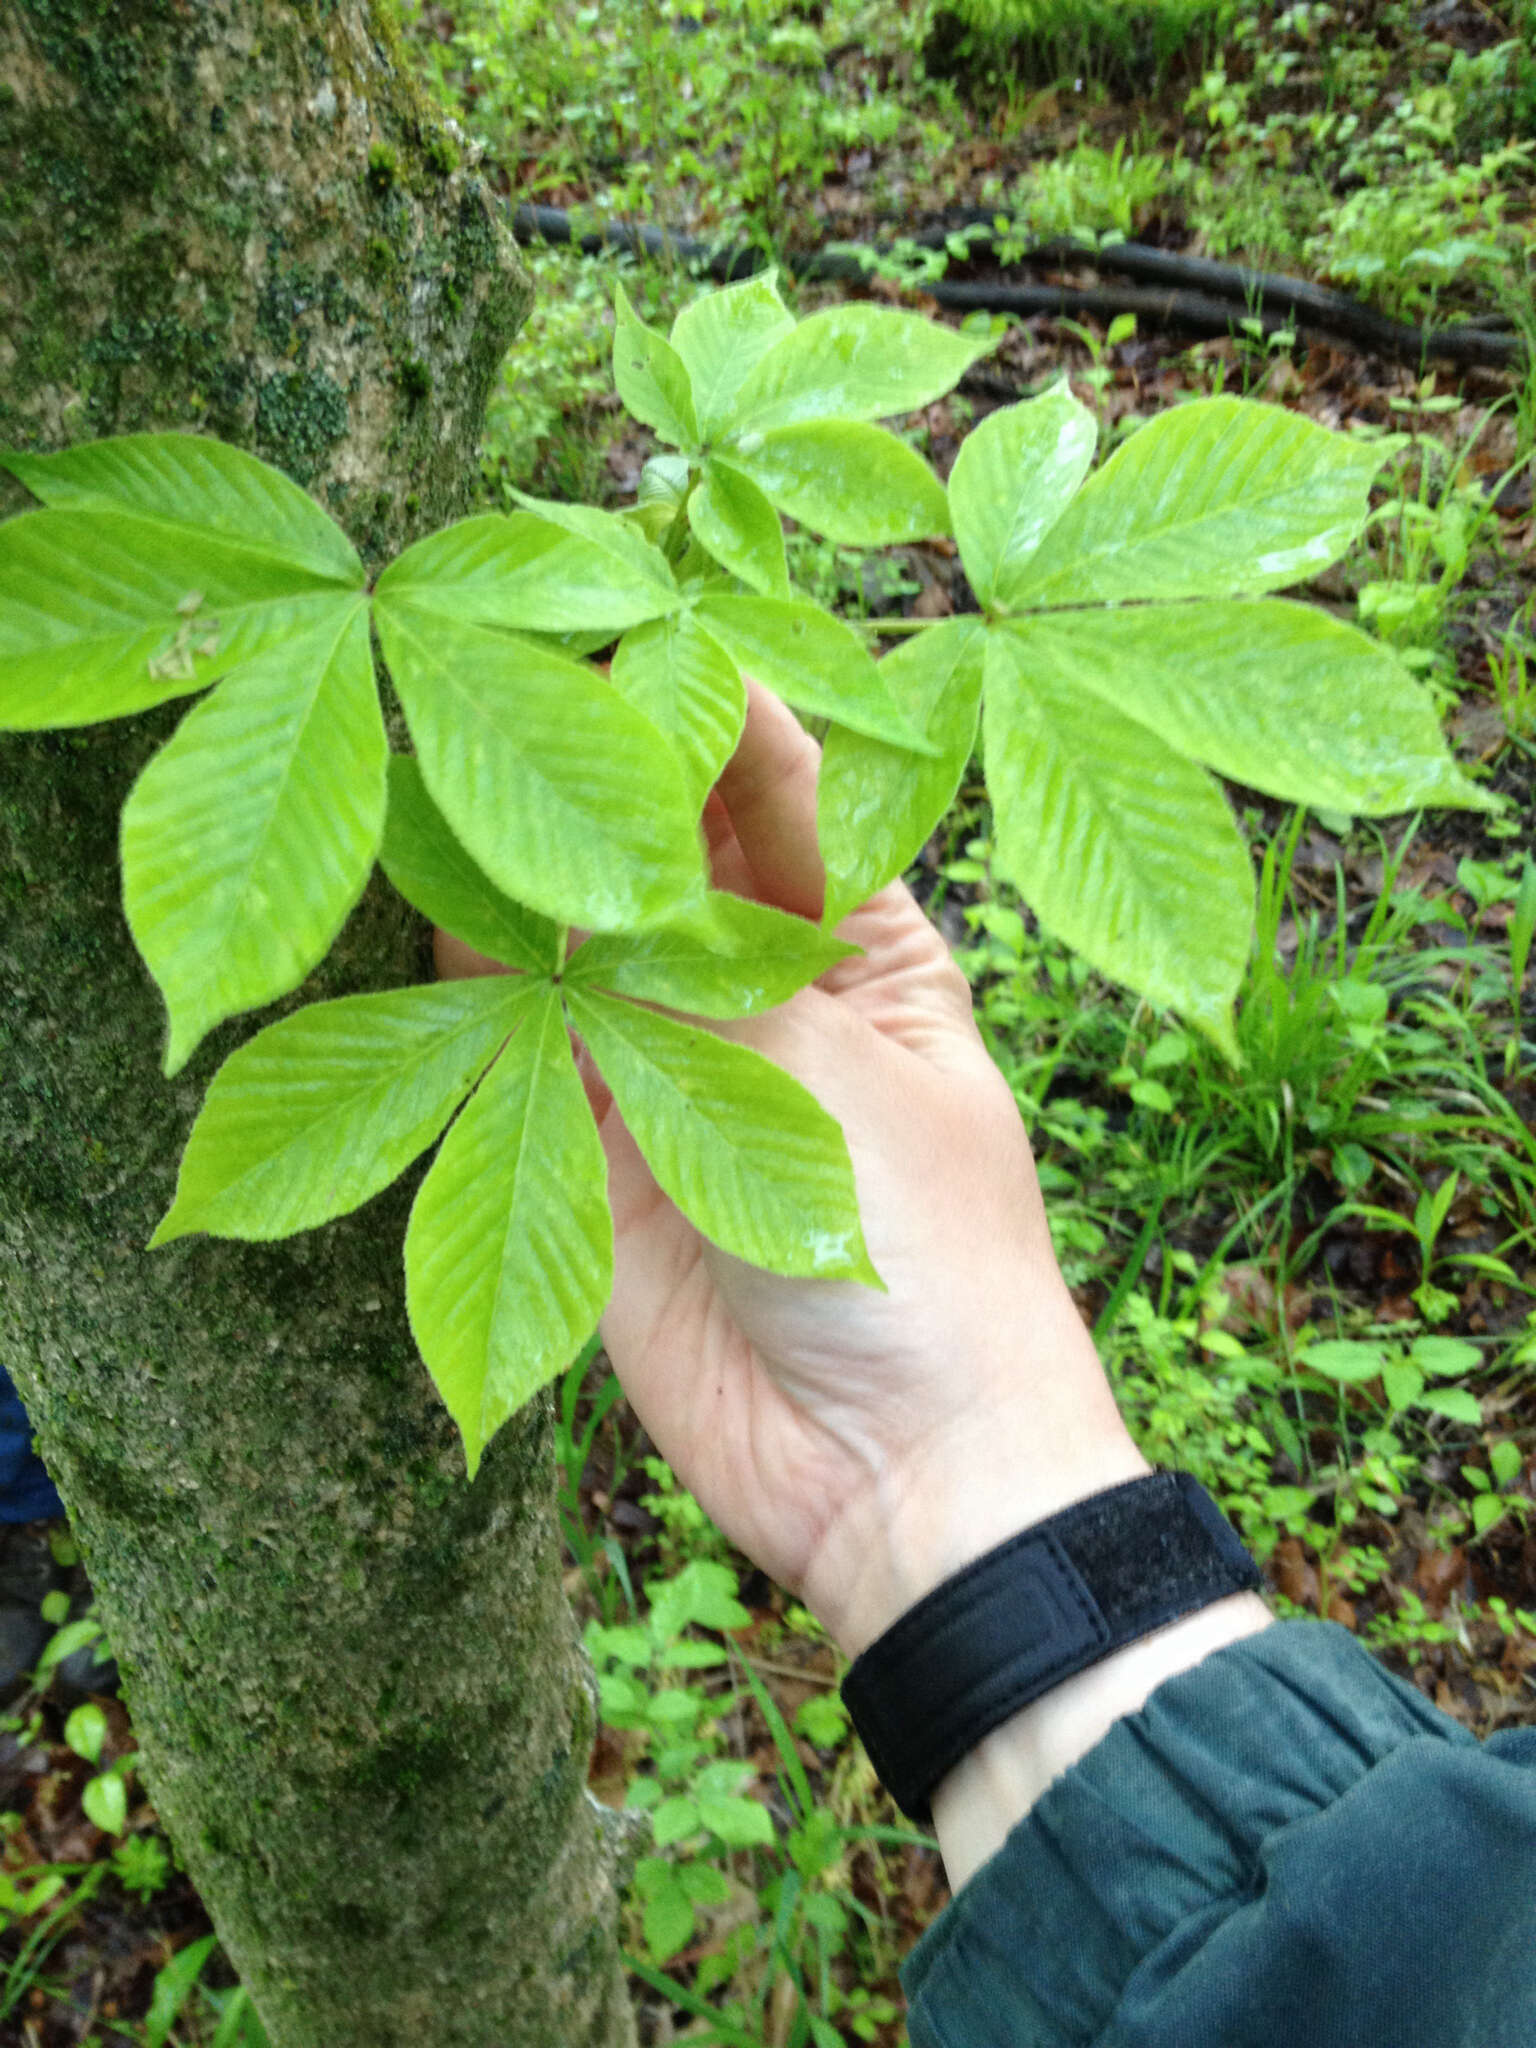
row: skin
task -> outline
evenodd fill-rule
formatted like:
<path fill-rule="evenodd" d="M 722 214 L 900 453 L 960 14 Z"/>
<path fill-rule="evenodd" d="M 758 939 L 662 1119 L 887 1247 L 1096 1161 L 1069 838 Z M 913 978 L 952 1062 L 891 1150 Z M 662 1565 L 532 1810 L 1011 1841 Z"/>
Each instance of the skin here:
<path fill-rule="evenodd" d="M 839 936 L 863 949 L 774 1012 L 717 1029 L 784 1066 L 841 1122 L 852 1158 L 867 1246 L 886 1292 L 853 1283 L 783 1279 L 711 1247 L 661 1193 L 599 1079 L 588 1081 L 608 1160 L 616 1243 L 616 1285 L 600 1333 L 633 1409 L 678 1476 L 743 1552 L 805 1602 L 852 1657 L 927 1591 L 1008 1536 L 1083 1497 L 1150 1470 L 1131 1439 L 1054 1257 L 1030 1147 L 1009 1088 L 983 1048 L 963 975 L 905 887 L 894 882 L 841 924 Z M 1272 1618 L 1253 1594 L 1217 1602 L 1066 1682 L 995 1731 L 936 1788 L 933 1816 L 953 1887 L 995 1851 L 1045 1786 L 1165 1679 Z M 825 886 L 814 833 L 818 747 L 776 697 L 753 684 L 744 736 L 706 808 L 704 823 L 715 884 L 816 920 Z M 440 932 L 438 968 L 447 975 L 493 971 L 492 964 Z"/>

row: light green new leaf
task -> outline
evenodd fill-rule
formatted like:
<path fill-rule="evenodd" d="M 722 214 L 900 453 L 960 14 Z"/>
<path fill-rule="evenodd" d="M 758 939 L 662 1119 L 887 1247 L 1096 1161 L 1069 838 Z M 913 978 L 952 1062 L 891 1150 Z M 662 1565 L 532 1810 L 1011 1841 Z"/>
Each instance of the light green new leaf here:
<path fill-rule="evenodd" d="M 529 632 L 566 633 L 606 627 L 613 631 L 676 610 L 682 602 L 662 554 L 622 517 L 566 506 L 561 513 L 582 512 L 589 523 L 580 530 L 544 511 L 478 515 L 415 543 L 382 573 L 376 588 L 378 600 L 403 603 L 462 622 Z"/>
<path fill-rule="evenodd" d="M 964 334 L 912 313 L 858 303 L 831 307 L 807 317 L 773 342 L 737 392 L 728 418 L 731 431 L 759 430 L 822 419 L 873 420 L 915 410 L 948 392 L 975 360 L 997 347 L 997 337 Z"/>
<path fill-rule="evenodd" d="M 963 565 L 979 603 L 1009 607 L 1022 585 L 1024 568 L 1088 474 L 1098 441 L 1095 419 L 1062 382 L 1036 399 L 993 412 L 964 439 L 949 480 L 949 500 Z"/>
<path fill-rule="evenodd" d="M 353 1210 L 389 1184 L 436 1138 L 541 985 L 522 977 L 487 976 L 436 986 L 412 987 L 312 1004 L 258 1033 L 223 1064 L 210 1087 L 181 1160 L 175 1202 L 150 1241 L 153 1247 L 195 1231 L 256 1241 L 285 1237 Z"/>
<path fill-rule="evenodd" d="M 557 921 L 604 930 L 652 921 L 701 888 L 704 870 L 695 817 L 676 756 L 659 731 L 595 670 L 518 639 L 392 601 L 377 601 L 376 620 L 428 792 L 474 860 L 504 893 Z"/>
<path fill-rule="evenodd" d="M 239 548 L 301 571 L 306 583 L 321 578 L 360 588 L 365 576 L 359 556 L 342 530 L 314 499 L 277 469 L 246 452 L 205 436 L 172 433 L 128 435 L 91 442 L 48 455 L 4 454 L 0 460 L 41 502 L 56 508 L 121 510 L 193 537 L 218 534 Z M 163 544 L 174 548 L 172 532 Z"/>
<path fill-rule="evenodd" d="M 741 670 L 773 689 L 797 710 L 830 718 L 854 729 L 921 752 L 932 751 L 899 706 L 865 645 L 849 627 L 809 601 L 710 592 L 699 598 L 696 614 Z"/>
<path fill-rule="evenodd" d="M 609 677 L 615 688 L 670 741 L 680 761 L 693 817 L 699 816 L 709 792 L 738 743 L 746 716 L 746 691 L 736 664 L 691 611 L 629 629 L 616 648 Z"/>
<path fill-rule="evenodd" d="M 1364 524 L 1371 481 L 1382 463 L 1382 449 L 1345 438 L 1279 407 L 1217 397 L 1177 407 L 1138 429 L 1079 492 L 1012 587 L 1011 605 L 1025 607 L 1261 594 L 1314 576 L 1344 553 Z"/>
<path fill-rule="evenodd" d="M 657 598 L 667 600 L 653 616 L 676 607 L 678 599 L 671 568 L 662 550 L 650 542 L 628 513 L 615 513 L 584 505 L 536 498 L 518 490 L 511 494 L 524 513 L 542 519 L 590 546 L 610 560 L 610 574 L 632 574 L 638 578 L 648 577 Z"/>
<path fill-rule="evenodd" d="M 689 523 L 696 538 L 717 562 L 762 595 L 788 597 L 789 585 L 784 538 L 780 517 L 758 486 L 740 470 L 712 457 L 688 502 Z"/>
<path fill-rule="evenodd" d="M 817 791 L 817 836 L 827 875 L 825 922 L 832 928 L 911 863 L 953 800 L 975 743 L 981 696 L 986 635 L 980 618 L 969 616 L 943 621 L 904 642 L 879 663 L 880 673 L 911 721 L 938 750 L 928 758 L 835 725 L 824 741 Z"/>
<path fill-rule="evenodd" d="M 134 940 L 165 997 L 170 1024 L 164 1071 L 175 1073 L 209 1029 L 231 1015 L 266 1003 L 296 987 L 324 955 L 361 894 L 381 842 L 386 798 L 387 742 L 373 674 L 366 605 L 358 595 L 339 619 L 248 664 L 190 713 L 138 778 L 121 814 L 124 906 Z"/>
<path fill-rule="evenodd" d="M 355 592 L 212 533 L 197 535 L 123 512 L 90 508 L 34 511 L 0 523 L 0 730 L 79 726 L 127 715 L 205 688 L 249 660 L 354 609 Z"/>
<path fill-rule="evenodd" d="M 698 430 L 705 440 L 713 438 L 730 416 L 740 386 L 772 343 L 795 324 L 775 289 L 776 271 L 770 270 L 723 289 L 707 292 L 677 314 L 670 339 L 689 376 Z"/>
<path fill-rule="evenodd" d="M 565 974 L 566 985 L 602 989 L 701 1016 L 728 1020 L 756 1014 L 778 1005 L 853 952 L 804 919 L 727 892 L 711 891 L 704 901 L 665 924 L 637 934 L 595 936 L 576 950 Z"/>
<path fill-rule="evenodd" d="M 503 1422 L 573 1357 L 593 1331 L 612 1285 L 612 1225 L 607 1201 L 605 1156 L 571 1049 L 557 993 L 549 987 L 452 1127 L 413 1204 L 405 1245 L 407 1310 L 420 1353 L 463 1436 L 470 1478 L 474 1478 L 483 1449 Z"/>
<path fill-rule="evenodd" d="M 1387 648 L 1315 606 L 1276 598 L 1039 615 L 1012 623 L 1031 673 L 1047 668 L 1066 686 L 1098 696 L 1152 728 L 1173 747 L 1236 781 L 1278 797 L 1359 815 L 1393 814 L 1431 803 L 1490 808 L 1493 800 L 1462 777 L 1445 744 L 1428 696 Z"/>
<path fill-rule="evenodd" d="M 534 974 L 551 974 L 559 967 L 559 927 L 504 895 L 474 862 L 428 794 L 416 760 L 397 754 L 390 759 L 388 804 L 380 862 L 393 885 L 424 916 L 491 958 Z"/>
<path fill-rule="evenodd" d="M 616 283 L 613 370 L 618 395 L 633 418 L 652 428 L 665 441 L 684 448 L 696 447 L 699 436 L 687 370 L 672 344 L 637 318 L 621 283 Z"/>
<path fill-rule="evenodd" d="M 1104 973 L 1131 986 L 1157 1006 L 1174 1006 L 1235 1058 L 1230 1008 L 1247 961 L 1252 919 L 1252 877 L 1248 855 L 1217 783 L 1151 732 L 1099 698 L 1083 695 L 1045 669 L 1034 669 L 1016 635 L 996 629 L 988 635 L 983 729 L 999 864 L 1045 924 Z"/>
<path fill-rule="evenodd" d="M 1423 1395 L 1417 1405 L 1422 1408 L 1451 1420 L 1476 1428 L 1482 1424 L 1482 1411 L 1476 1396 L 1464 1388 L 1431 1389 Z"/>
<path fill-rule="evenodd" d="M 863 1242 L 851 1165 L 840 1127 L 797 1081 L 752 1050 L 618 999 L 571 988 L 568 998 L 572 1017 L 659 1185 L 694 1226 L 719 1247 L 759 1267 L 792 1276 L 856 1279 L 879 1284 Z"/>
<path fill-rule="evenodd" d="M 1385 1354 L 1380 1346 L 1357 1341 L 1336 1339 L 1321 1341 L 1306 1347 L 1297 1354 L 1300 1362 L 1335 1382 L 1343 1384 L 1361 1384 L 1377 1377 L 1381 1370 Z"/>
<path fill-rule="evenodd" d="M 921 457 L 889 431 L 863 422 L 823 420 L 744 433 L 723 448 L 730 462 L 746 472 L 775 506 L 804 526 L 844 545 L 869 547 L 895 544 L 948 533 L 949 513 L 945 491 Z"/>

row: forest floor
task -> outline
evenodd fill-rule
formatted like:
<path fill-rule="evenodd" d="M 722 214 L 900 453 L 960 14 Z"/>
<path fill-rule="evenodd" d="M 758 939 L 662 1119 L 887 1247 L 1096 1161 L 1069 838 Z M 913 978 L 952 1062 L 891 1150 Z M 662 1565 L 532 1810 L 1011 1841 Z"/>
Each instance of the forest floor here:
<path fill-rule="evenodd" d="M 953 395 L 900 425 L 943 476 L 976 419 L 1065 375 L 1102 421 L 1102 448 L 1187 396 L 1235 391 L 1382 443 L 1374 518 L 1350 556 L 1299 594 L 1387 638 L 1432 693 L 1460 759 L 1508 801 L 1500 812 L 1367 820 L 1303 813 L 1231 788 L 1261 878 L 1259 931 L 1240 1013 L 1241 1069 L 1086 969 L 992 875 L 985 794 L 969 780 L 911 878 L 971 978 L 978 1017 L 1033 1134 L 1059 1255 L 1145 1451 L 1204 1480 L 1262 1561 L 1277 1611 L 1341 1622 L 1440 1707 L 1477 1732 L 1536 1719 L 1536 1046 L 1530 961 L 1536 917 L 1536 664 L 1532 482 L 1536 373 L 1395 360 L 1235 315 L 1230 332 L 1192 340 L 1140 314 L 998 321 L 999 346 Z M 811 10 L 526 9 L 477 1 L 410 15 L 418 43 L 508 199 L 584 209 L 577 224 L 650 223 L 794 256 L 833 239 L 883 247 L 864 283 L 802 287 L 797 311 L 854 290 L 935 312 L 924 286 L 998 276 L 973 248 L 899 248 L 902 235 L 965 207 L 1008 215 L 1032 241 L 1113 237 L 1318 277 L 1409 321 L 1476 319 L 1532 334 L 1532 159 L 1514 123 L 1533 85 L 1487 6 L 1304 8 L 1239 18 L 1223 45 L 1161 72 L 1022 76 L 983 56 L 968 81 L 925 68 L 919 9 L 863 4 Z M 661 1857 L 625 1924 L 644 2039 L 801 2048 L 903 2040 L 896 1965 L 946 1898 L 937 1853 L 886 1802 L 840 1710 L 836 1654 L 807 1614 L 735 1554 L 658 1462 L 600 1353 L 577 1361 L 558 1388 L 568 1580 L 604 1689 L 593 1788 L 656 1810 Z M 0 1737 L 0 2044 L 43 2048 L 122 2041 L 256 2047 L 262 2037 L 129 1769 L 132 1728 L 109 1697 L 94 1720 L 45 1668 Z M 612 279 L 663 319 L 698 287 L 683 263 L 533 248 L 542 303 L 511 358 L 486 441 L 486 502 L 509 488 L 624 503 L 655 444 L 618 411 L 606 375 Z M 812 596 L 861 617 L 942 616 L 969 602 L 950 543 L 862 553 L 791 535 L 791 573 Z M 772 1827 L 711 1831 L 686 1802 L 731 1764 Z M 117 1760 L 128 1791 L 122 1827 L 89 1789 Z M 1080 254 L 1029 278 L 1077 284 L 1101 274 Z"/>

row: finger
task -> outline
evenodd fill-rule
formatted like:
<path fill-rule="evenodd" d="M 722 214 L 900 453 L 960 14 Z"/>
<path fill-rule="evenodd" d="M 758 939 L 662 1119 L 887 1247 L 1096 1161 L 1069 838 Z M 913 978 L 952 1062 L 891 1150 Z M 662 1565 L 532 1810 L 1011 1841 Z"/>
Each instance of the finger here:
<path fill-rule="evenodd" d="M 771 692 L 749 679 L 747 717 L 739 744 L 716 785 L 757 895 L 762 901 L 812 919 L 820 919 L 824 900 L 825 875 L 816 840 L 816 784 L 821 751 L 787 707 Z"/>
<path fill-rule="evenodd" d="M 435 968 L 440 979 L 449 980 L 507 973 L 511 971 L 506 965 L 482 954 L 462 940 L 440 928 L 435 928 L 433 942 Z"/>
<path fill-rule="evenodd" d="M 576 1067 L 595 1121 L 601 1129 L 613 1104 L 612 1092 L 600 1074 L 584 1042 L 572 1033 L 572 1046 Z"/>
<path fill-rule="evenodd" d="M 747 897 L 755 896 L 754 881 L 741 850 L 725 804 L 717 791 L 711 791 L 702 819 L 712 888 Z"/>

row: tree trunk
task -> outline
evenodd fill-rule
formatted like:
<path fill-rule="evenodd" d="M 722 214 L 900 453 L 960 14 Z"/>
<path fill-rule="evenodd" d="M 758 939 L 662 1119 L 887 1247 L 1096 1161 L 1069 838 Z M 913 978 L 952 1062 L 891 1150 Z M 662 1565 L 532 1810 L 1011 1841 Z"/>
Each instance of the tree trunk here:
<path fill-rule="evenodd" d="M 74 1520 L 125 1679 L 151 1793 L 278 2048 L 615 2048 L 634 2039 L 614 1940 L 619 1835 L 584 1791 L 593 1699 L 559 1584 L 547 1402 L 506 1428 L 469 1487 L 457 1438 L 412 1348 L 403 1309 L 400 1247 L 409 1190 L 394 1189 L 342 1224 L 266 1248 L 195 1239 L 145 1254 L 206 1080 L 251 1025 L 225 1027 L 174 1083 L 157 1075 L 164 1020 L 120 913 L 116 814 L 135 774 L 181 713 L 175 708 L 79 733 L 0 741 L 0 1343 Z M 0 443 L 46 448 L 127 429 L 204 427 L 273 461 L 324 498 L 371 560 L 462 509 L 489 382 L 530 295 L 498 208 L 405 73 L 380 0 L 0 0 Z M 430 971 L 419 921 L 375 885 L 303 998 L 424 979 Z"/>

